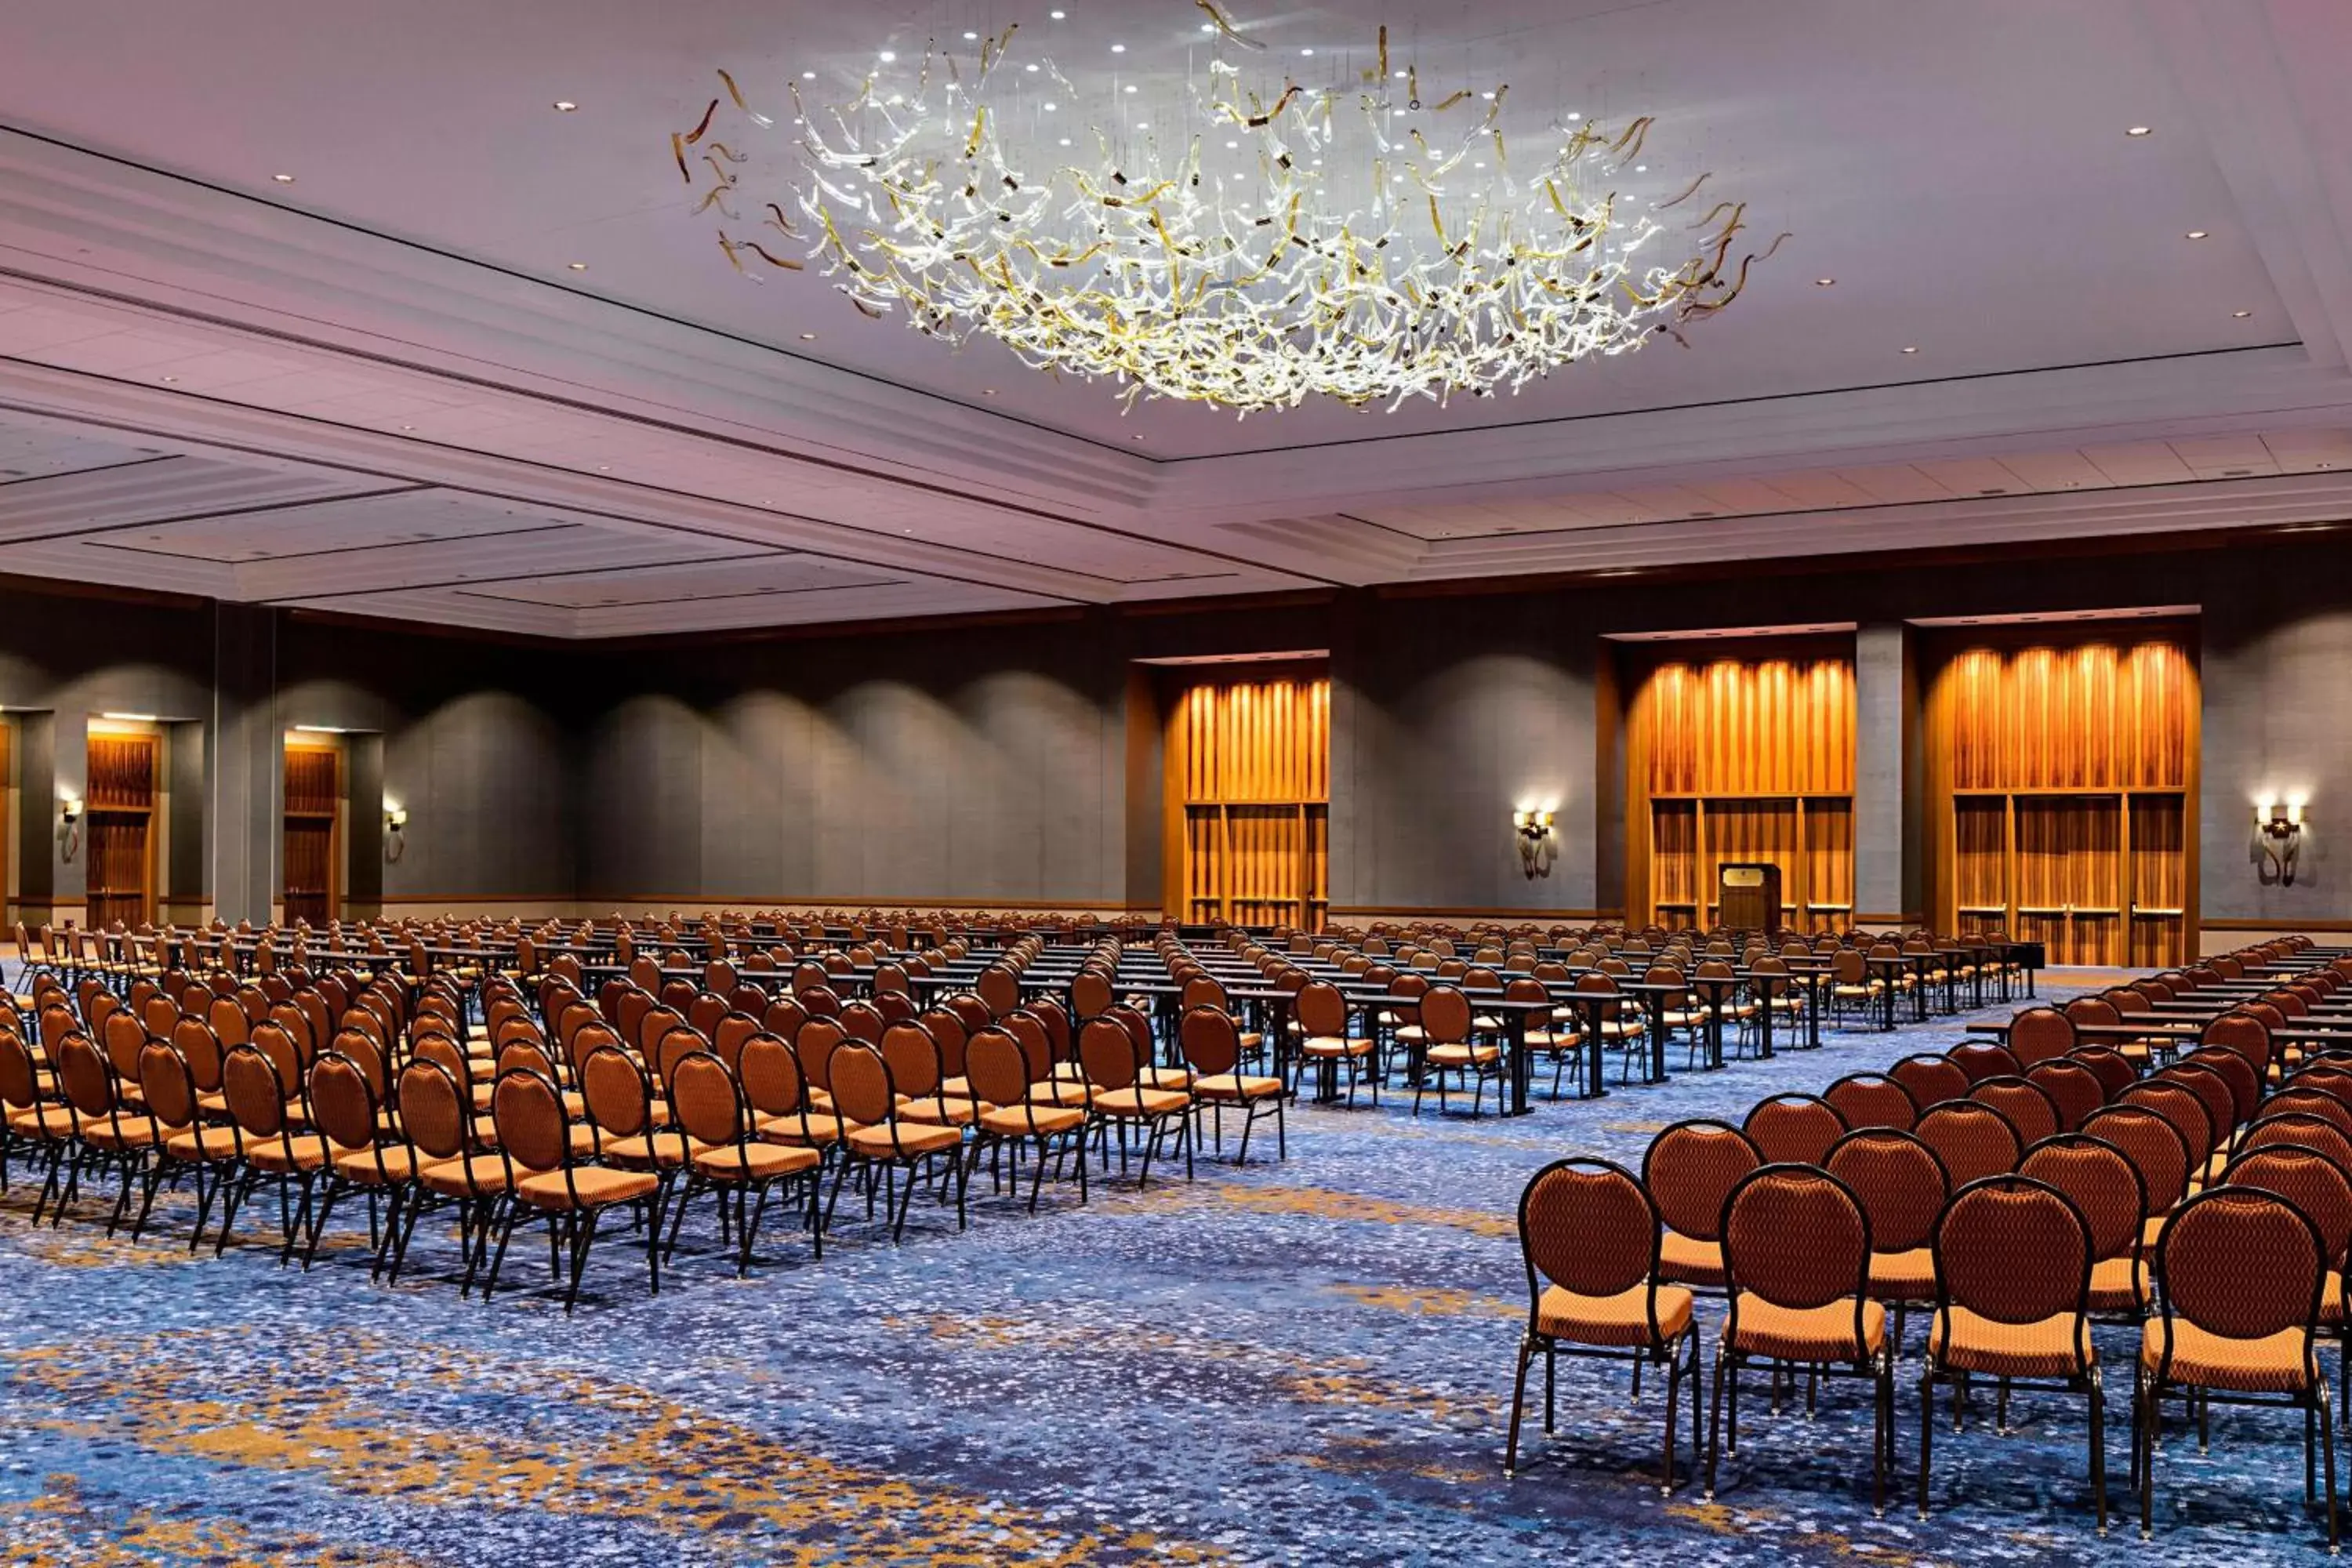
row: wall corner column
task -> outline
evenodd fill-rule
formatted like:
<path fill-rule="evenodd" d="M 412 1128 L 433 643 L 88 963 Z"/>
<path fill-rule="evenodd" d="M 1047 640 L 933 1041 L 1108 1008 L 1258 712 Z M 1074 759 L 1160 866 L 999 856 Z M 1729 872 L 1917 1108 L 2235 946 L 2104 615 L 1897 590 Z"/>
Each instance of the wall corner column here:
<path fill-rule="evenodd" d="M 281 740 L 275 694 L 275 612 L 267 607 L 221 602 L 215 605 L 215 710 L 209 728 L 213 749 L 207 826 L 209 879 L 215 917 L 231 923 L 247 919 L 258 927 L 272 919 L 276 888 Z"/>
<path fill-rule="evenodd" d="M 1855 633 L 1855 723 L 1853 921 L 1867 927 L 1919 919 L 1922 884 L 1917 817 L 1907 784 L 1918 777 L 1909 629 L 1899 621 L 1862 624 Z"/>

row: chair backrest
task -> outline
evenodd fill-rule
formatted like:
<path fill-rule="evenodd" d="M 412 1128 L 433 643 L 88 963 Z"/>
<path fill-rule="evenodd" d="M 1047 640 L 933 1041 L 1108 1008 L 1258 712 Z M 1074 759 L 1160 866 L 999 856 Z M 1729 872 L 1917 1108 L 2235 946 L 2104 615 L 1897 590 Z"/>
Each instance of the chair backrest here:
<path fill-rule="evenodd" d="M 1933 1245 L 1937 1281 L 1938 1314 L 1948 1332 L 1949 1312 L 1957 1307 L 2000 1324 L 2019 1326 L 2071 1315 L 2072 1373 L 2088 1366 L 2091 1353 L 2087 1320 L 2094 1249 L 2089 1224 L 2075 1204 L 2056 1187 L 2021 1174 L 1985 1177 L 1959 1190 L 1937 1223 Z"/>
<path fill-rule="evenodd" d="M 735 1076 L 714 1053 L 701 1052 L 678 1061 L 669 1084 L 672 1115 L 688 1136 L 701 1143 L 722 1147 L 740 1144 L 746 1137 L 749 1121 L 741 1089 Z"/>
<path fill-rule="evenodd" d="M 2352 1135 L 2334 1121 L 2305 1112 L 2290 1111 L 2261 1117 L 2242 1130 L 2234 1152 L 2241 1154 L 2281 1143 L 2310 1149 L 2337 1163 L 2348 1174 L 2352 1174 Z"/>
<path fill-rule="evenodd" d="M 870 1125 L 879 1125 L 891 1120 L 895 1110 L 895 1094 L 887 1066 L 878 1050 L 867 1043 L 849 1039 L 835 1049 L 831 1065 L 833 1100 L 837 1111 L 848 1120 Z"/>
<path fill-rule="evenodd" d="M 2066 1058 L 2041 1060 L 2027 1069 L 2025 1079 L 2047 1096 L 2057 1115 L 2059 1131 L 2077 1131 L 2084 1118 L 2107 1101 L 2107 1090 L 2098 1075 L 2083 1064 Z"/>
<path fill-rule="evenodd" d="M 2237 1010 L 2210 1018 L 2200 1031 L 2200 1044 L 2227 1048 L 2243 1057 L 2258 1074 L 2266 1073 L 2274 1049 L 2269 1027 L 2258 1016 Z"/>
<path fill-rule="evenodd" d="M 2140 1248 L 2147 1210 L 2146 1188 L 2137 1168 L 2121 1149 L 2092 1135 L 2063 1132 L 2027 1150 L 2017 1173 L 2051 1185 L 2072 1200 L 2089 1228 L 2094 1261 L 2135 1255 Z"/>
<path fill-rule="evenodd" d="M 2143 1183 L 2147 1218 L 2168 1213 L 2185 1193 L 2191 1166 L 2189 1146 L 2175 1125 L 2146 1106 L 2113 1104 L 2101 1109 L 2084 1121 L 2081 1132 L 2107 1142 L 2123 1152 L 2139 1173 Z"/>
<path fill-rule="evenodd" d="M 2024 1146 L 2014 1124 L 1998 1108 L 1973 1100 L 1955 1100 L 1934 1106 L 1924 1113 L 1913 1131 L 1937 1152 L 1956 1190 L 1985 1176 L 2013 1173 Z"/>
<path fill-rule="evenodd" d="M 1457 1044 L 1466 1040 L 1471 1031 L 1473 1016 L 1470 1003 L 1465 992 L 1452 985 L 1440 984 L 1432 987 L 1422 999 L 1419 1008 L 1422 1025 L 1431 1044 Z"/>
<path fill-rule="evenodd" d="M 1822 1162 L 1823 1168 L 1849 1186 L 1870 1217 L 1874 1249 L 1882 1253 L 1903 1252 L 1927 1245 L 1949 1193 L 1948 1178 L 1937 1154 L 1910 1132 L 1886 1127 L 1859 1128 L 1836 1141 Z"/>
<path fill-rule="evenodd" d="M 2252 1069 L 2230 1053 L 2213 1050 L 2205 1060 L 2180 1059 L 2156 1075 L 2156 1081 L 2178 1084 L 2190 1090 L 2203 1102 L 2217 1147 L 2226 1143 L 2241 1117 L 2237 1089 L 2223 1069 L 2213 1065 L 2211 1057 L 2222 1057 L 2227 1066 L 2250 1074 Z M 2251 1114 L 2259 1100 L 2259 1089 L 2247 1079 L 2250 1102 L 2245 1109 Z"/>
<path fill-rule="evenodd" d="M 464 1157 L 469 1150 L 472 1107 L 457 1079 L 438 1062 L 419 1058 L 404 1068 L 397 1083 L 402 1128 L 409 1142 L 424 1154 L 441 1161 Z M 341 1128 L 328 1131 L 333 1141 L 346 1148 L 364 1147 L 373 1138 L 373 1129 L 358 1120 L 363 1110 L 372 1111 L 373 1098 L 364 1072 L 349 1059 L 331 1053 L 322 1058 L 313 1070 L 311 1088 L 313 1109 L 325 1129 L 326 1105 L 334 1101 Z"/>
<path fill-rule="evenodd" d="M 2009 1051 L 2021 1066 L 2029 1067 L 2038 1062 L 2063 1056 L 2073 1049 L 2078 1042 L 2074 1021 L 2055 1008 L 2044 1005 L 2030 1008 L 2017 1015 L 2011 1021 L 2007 1038 Z"/>
<path fill-rule="evenodd" d="M 1978 1081 L 1969 1096 L 1973 1102 L 1992 1106 L 2010 1120 L 2022 1142 L 2029 1146 L 2063 1130 L 2058 1108 L 2044 1090 L 2022 1077 L 1995 1077 Z"/>
<path fill-rule="evenodd" d="M 312 1124 L 335 1150 L 352 1151 L 367 1149 L 376 1143 L 379 1117 L 378 1100 L 363 1071 L 347 1058 L 331 1052 L 315 1058 L 309 1071 L 308 1096 Z M 402 1127 L 414 1142 L 416 1136 L 404 1107 Z"/>
<path fill-rule="evenodd" d="M 1655 1136 L 1644 1156 L 1641 1181 L 1654 1201 L 1666 1225 L 1678 1233 L 1701 1241 L 1717 1240 L 1724 1204 L 1741 1179 L 1767 1163 L 1754 1143 L 1738 1129 L 1720 1121 L 1695 1120 L 1671 1125 Z"/>
<path fill-rule="evenodd" d="M 1107 1017 L 1089 1018 L 1081 1029 L 1078 1046 L 1081 1064 L 1087 1081 L 1097 1089 L 1114 1091 L 1127 1089 L 1134 1085 L 1140 1065 L 1133 1037 L 1118 1020 Z"/>
<path fill-rule="evenodd" d="M 751 1111 L 761 1117 L 783 1117 L 802 1114 L 806 1102 L 804 1081 L 797 1058 L 790 1043 L 776 1034 L 762 1032 L 751 1037 L 742 1043 L 737 1064 L 737 1077 Z"/>
<path fill-rule="evenodd" d="M 2020 1058 L 2004 1047 L 1984 1042 L 1969 1041 L 1953 1047 L 1947 1055 L 1968 1077 L 1972 1085 L 1998 1077 L 2016 1077 L 2022 1073 Z"/>
<path fill-rule="evenodd" d="M 2194 1092 L 2179 1083 L 2143 1081 L 2118 1097 L 2117 1104 L 2141 1105 L 2165 1118 L 2180 1131 L 2189 1149 L 2194 1169 L 2200 1168 L 2220 1142 L 2204 1101 Z"/>
<path fill-rule="evenodd" d="M 1232 1017 L 1215 1005 L 1203 1005 L 1189 1007 L 1181 1020 L 1180 1035 L 1184 1058 L 1192 1071 L 1202 1076 L 1217 1076 L 1235 1072 L 1239 1060 L 1239 1035 Z"/>
<path fill-rule="evenodd" d="M 2240 1155 L 2230 1163 L 2223 1179 L 2227 1184 L 2270 1192 L 2288 1201 L 2312 1223 L 2318 1233 L 2330 1267 L 2340 1269 L 2352 1247 L 2352 1177 L 2329 1156 L 2316 1150 L 2277 1142 Z"/>
<path fill-rule="evenodd" d="M 569 1153 L 569 1137 L 560 1092 L 549 1079 L 527 1068 L 501 1072 L 493 1089 L 492 1113 L 500 1148 L 514 1163 L 532 1172 L 547 1172 L 564 1168 Z"/>
<path fill-rule="evenodd" d="M 1966 1099 L 1972 1083 L 1968 1075 L 1958 1065 L 1944 1056 L 1925 1053 L 1904 1058 L 1890 1068 L 1888 1076 L 1906 1089 L 1923 1113 L 1939 1103 Z"/>
<path fill-rule="evenodd" d="M 1662 1221 L 1650 1196 L 1630 1173 L 1609 1162 L 1588 1158 L 1566 1158 L 1540 1169 L 1523 1192 L 1518 1211 L 1518 1229 L 1533 1312 L 1547 1282 L 1584 1297 L 1614 1297 L 1645 1287 L 1647 1343 L 1657 1344 L 1662 1338 L 1656 1314 L 1656 1279 Z"/>
<path fill-rule="evenodd" d="M 592 1049 L 580 1063 L 580 1086 L 587 1117 L 602 1133 L 616 1138 L 631 1138 L 650 1132 L 653 1123 L 651 1110 L 654 1093 L 643 1068 L 615 1047 L 605 1046 Z M 683 1056 L 674 1059 L 663 1069 L 666 1082 L 683 1062 Z"/>
<path fill-rule="evenodd" d="M 2352 1110 L 2335 1096 L 2317 1088 L 2305 1087 L 2300 1079 L 2269 1096 L 2257 1106 L 2256 1116 L 2266 1117 L 2292 1111 L 2320 1118 L 2352 1134 Z"/>
<path fill-rule="evenodd" d="M 1862 1320 L 1873 1241 L 1868 1214 L 1852 1190 L 1826 1172 L 1811 1165 L 1768 1164 L 1742 1178 L 1727 1201 L 1722 1222 L 1722 1238 L 1731 1300 L 1731 1321 L 1736 1331 L 1742 1296 L 1751 1294 L 1776 1307 L 1808 1310 L 1852 1298 L 1854 1308 L 1853 1341 L 1858 1358 L 1863 1342 Z"/>
<path fill-rule="evenodd" d="M 1888 1128 L 1906 1131 L 1915 1125 L 1920 1110 L 1908 1090 L 1895 1079 L 1876 1073 L 1853 1073 L 1835 1081 L 1823 1090 L 1822 1098 L 1837 1111 L 1849 1129 Z"/>
<path fill-rule="evenodd" d="M 2157 1252 L 2157 1272 L 2163 1280 L 2161 1373 L 2170 1368 L 2176 1317 L 2224 1339 L 2242 1341 L 2263 1338 L 2301 1328 L 2306 1335 L 2305 1363 L 2309 1364 L 2308 1337 L 2318 1319 L 2327 1257 L 2315 1225 L 2284 1198 L 2251 1188 L 2221 1185 L 2182 1204 L 2162 1228 Z"/>
<path fill-rule="evenodd" d="M 1769 1163 L 1818 1164 L 1831 1147 L 1849 1128 L 1835 1108 L 1821 1097 L 1796 1093 L 1772 1095 L 1752 1108 L 1741 1129 Z"/>
<path fill-rule="evenodd" d="M 1294 1002 L 1296 1016 L 1305 1034 L 1311 1037 L 1336 1037 L 1344 1035 L 1346 1025 L 1346 1005 L 1342 994 L 1328 981 L 1310 980 L 1297 991 Z"/>
<path fill-rule="evenodd" d="M 287 1129 L 285 1100 L 278 1072 L 268 1058 L 248 1042 L 230 1048 L 224 1058 L 223 1094 L 230 1114 L 248 1136 L 275 1139 Z"/>
<path fill-rule="evenodd" d="M 919 1100 L 938 1093 L 944 1075 L 938 1043 L 922 1023 L 911 1020 L 889 1026 L 882 1035 L 878 1047 L 889 1067 L 896 1093 Z"/>
<path fill-rule="evenodd" d="M 2081 1064 L 2099 1078 L 2109 1101 L 2137 1081 L 2140 1074 L 2130 1059 L 2114 1047 L 2092 1045 L 2077 1047 L 2066 1059 Z"/>
<path fill-rule="evenodd" d="M 2092 996 L 2078 996 L 2066 1003 L 2063 1009 L 2066 1016 L 2077 1026 L 2089 1025 L 2108 1026 L 2120 1023 L 2120 1013 L 2112 1003 L 2103 998 Z"/>

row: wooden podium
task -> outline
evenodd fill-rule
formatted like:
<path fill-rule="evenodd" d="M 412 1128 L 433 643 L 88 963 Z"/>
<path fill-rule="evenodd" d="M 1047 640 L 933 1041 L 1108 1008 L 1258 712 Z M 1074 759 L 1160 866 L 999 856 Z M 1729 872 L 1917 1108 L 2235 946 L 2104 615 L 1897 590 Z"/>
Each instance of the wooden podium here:
<path fill-rule="evenodd" d="M 1781 868 L 1767 863 L 1725 863 L 1718 868 L 1718 923 L 1726 928 L 1771 931 L 1779 927 L 1781 904 Z"/>

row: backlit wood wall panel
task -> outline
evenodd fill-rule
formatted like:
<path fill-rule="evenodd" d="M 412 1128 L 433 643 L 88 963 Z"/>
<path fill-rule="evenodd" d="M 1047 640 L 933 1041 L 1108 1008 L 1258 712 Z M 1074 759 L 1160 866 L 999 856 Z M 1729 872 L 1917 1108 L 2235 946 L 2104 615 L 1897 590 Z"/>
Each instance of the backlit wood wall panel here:
<path fill-rule="evenodd" d="M 341 755 L 340 750 L 322 745 L 289 745 L 284 750 L 284 904 L 286 919 L 320 925 L 340 915 L 341 883 L 339 847 Z"/>
<path fill-rule="evenodd" d="M 1967 648 L 1958 654 L 1938 679 L 1938 698 L 1948 703 L 1952 784 L 1955 789 L 2039 790 L 2187 787 L 2198 698 L 2197 672 L 2184 647 L 2175 642 L 2116 646 L 2095 642 L 2074 647 Z"/>
<path fill-rule="evenodd" d="M 1666 662 L 1654 668 L 1636 699 L 1637 722 L 1646 741 L 1648 786 L 1651 795 L 1852 795 L 1853 785 L 1854 670 L 1850 658 L 1769 658 L 1752 661 L 1723 658 L 1702 664 Z"/>
<path fill-rule="evenodd" d="M 1629 672 L 1633 693 L 1627 716 L 1628 879 L 1637 922 L 1711 924 L 1721 865 L 1767 862 L 1780 867 L 1785 919 L 1797 927 L 1841 927 L 1850 919 L 1853 892 L 1855 678 L 1851 647 L 1814 641 L 1755 645 L 1755 651 L 1694 659 L 1667 657 Z"/>
<path fill-rule="evenodd" d="M 1942 929 L 1978 932 L 1999 929 L 2049 944 L 2053 963 L 2164 964 L 2181 963 L 2195 949 L 2196 847 L 2187 829 L 2197 789 L 2200 684 L 2191 635 L 2188 627 L 2140 626 L 2126 630 L 2038 627 L 1948 635 L 1932 649 L 1925 710 L 1931 920 Z"/>
<path fill-rule="evenodd" d="M 100 930 L 115 923 L 134 928 L 152 918 L 159 741 L 153 734 L 92 733 L 88 737 L 86 755 L 85 817 L 86 919 L 89 927 Z"/>
<path fill-rule="evenodd" d="M 1194 681 L 1177 692 L 1169 705 L 1164 797 L 1171 849 L 1167 908 L 1184 920 L 1319 926 L 1328 907 L 1329 699 L 1328 674 L 1304 673 Z"/>

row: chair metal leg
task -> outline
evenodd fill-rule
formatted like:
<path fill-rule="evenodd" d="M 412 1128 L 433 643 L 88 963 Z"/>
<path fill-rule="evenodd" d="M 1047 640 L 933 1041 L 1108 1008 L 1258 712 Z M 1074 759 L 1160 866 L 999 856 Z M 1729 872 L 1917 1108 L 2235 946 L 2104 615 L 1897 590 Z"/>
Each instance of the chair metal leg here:
<path fill-rule="evenodd" d="M 2100 1369 L 2095 1365 L 2088 1372 L 2091 1482 L 2095 1495 L 2097 1531 L 2102 1538 L 2107 1533 L 2107 1507 L 2105 1469 L 2104 1384 Z"/>
<path fill-rule="evenodd" d="M 1931 1364 L 1923 1370 L 1920 1380 L 1920 1406 L 1923 1412 L 1917 1483 L 1917 1516 L 1924 1522 L 1929 1517 L 1929 1480 L 1932 1455 L 1932 1435 L 1935 1425 L 1932 1415 L 1935 1376 L 1933 1368 Z"/>
<path fill-rule="evenodd" d="M 1534 1351 L 1534 1340 L 1523 1335 L 1518 1350 L 1514 1393 L 1507 1442 L 1505 1474 L 1507 1479 L 1515 1477 L 1528 1373 Z"/>

